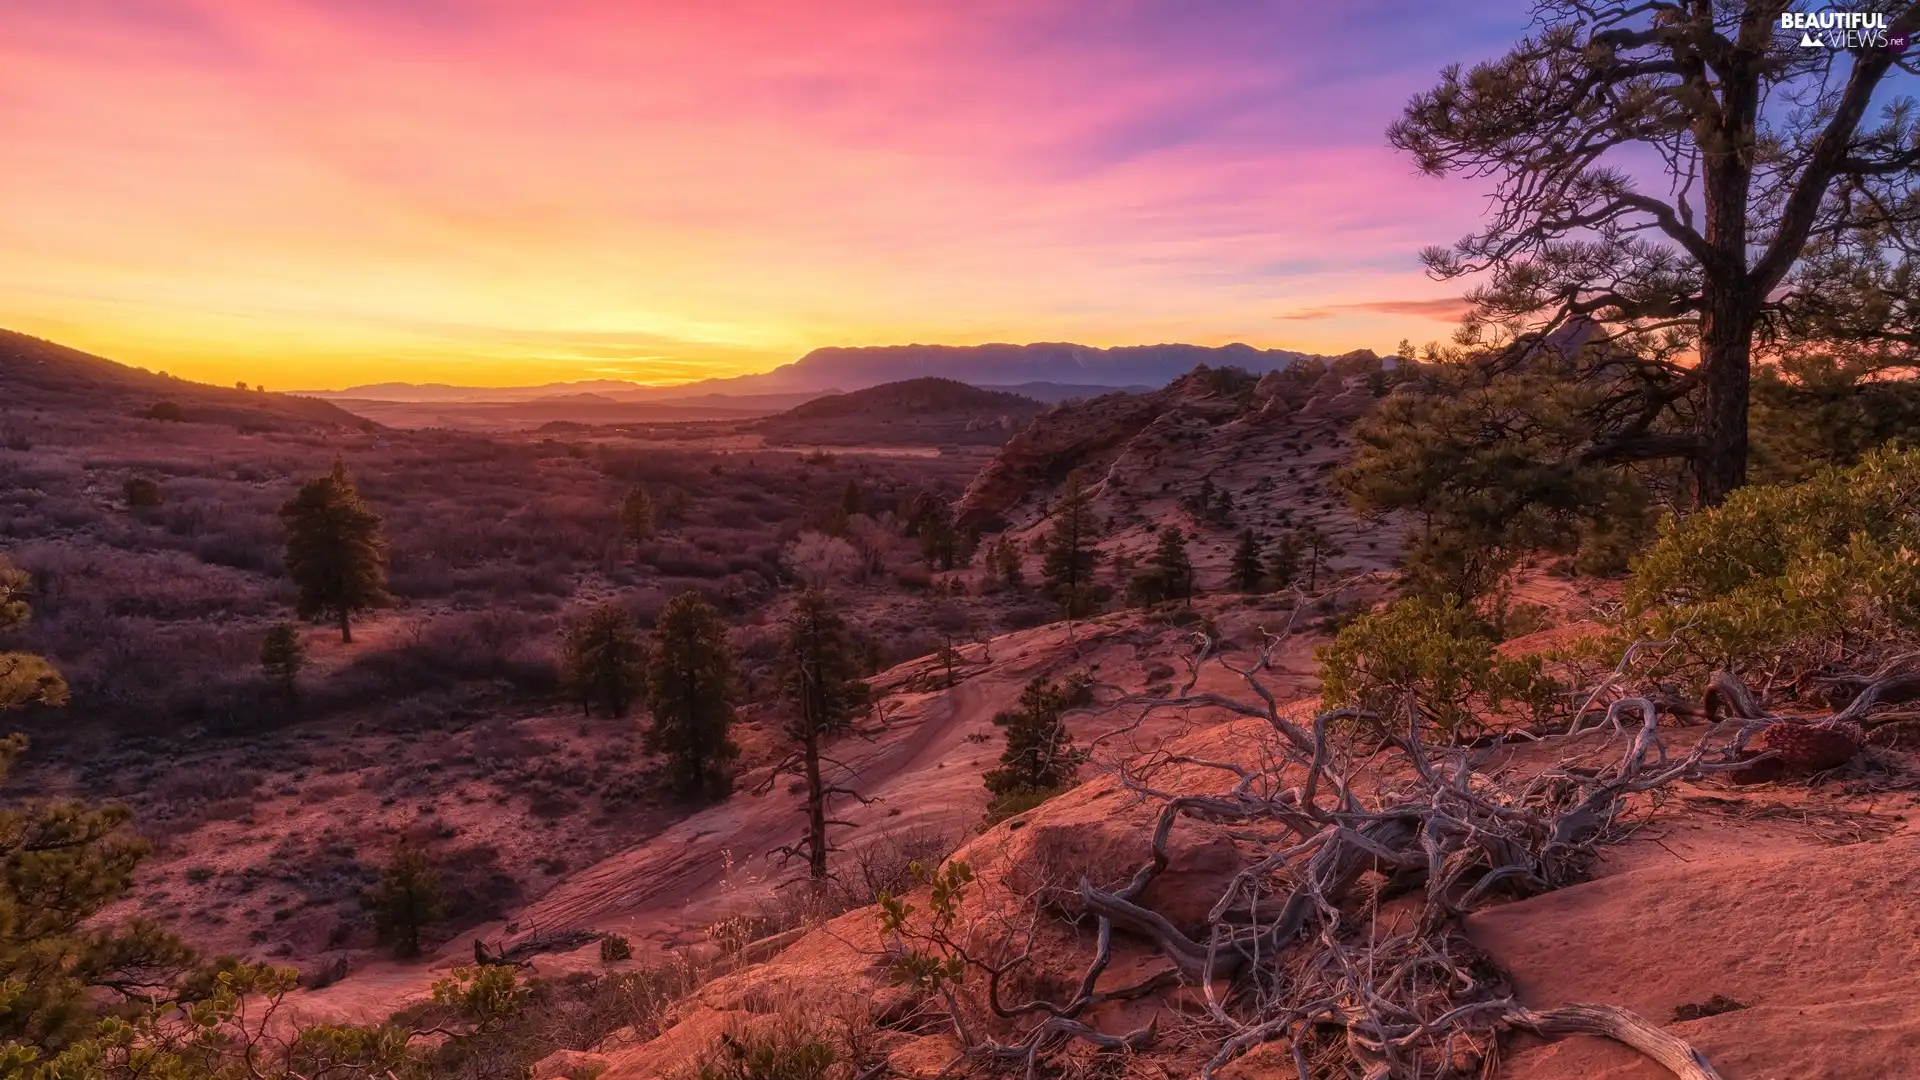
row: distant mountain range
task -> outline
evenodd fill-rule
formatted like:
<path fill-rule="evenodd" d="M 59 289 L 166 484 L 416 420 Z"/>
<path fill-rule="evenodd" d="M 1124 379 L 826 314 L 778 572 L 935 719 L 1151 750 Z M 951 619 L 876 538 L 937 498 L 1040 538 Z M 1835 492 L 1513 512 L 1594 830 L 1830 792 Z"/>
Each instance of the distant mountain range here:
<path fill-rule="evenodd" d="M 530 401 L 587 394 L 611 402 L 659 402 L 711 396 L 765 398 L 766 403 L 863 389 L 885 383 L 923 377 L 939 377 L 1047 401 L 1162 386 L 1200 364 L 1238 367 L 1256 374 L 1289 366 L 1314 354 L 1233 344 L 1214 347 L 1183 344 L 1166 344 L 1104 348 L 1065 343 L 963 345 L 919 345 L 822 348 L 765 373 L 707 380 L 670 387 L 652 387 L 605 379 L 504 388 L 487 388 L 390 382 L 308 394 L 324 399 L 435 403 Z"/>

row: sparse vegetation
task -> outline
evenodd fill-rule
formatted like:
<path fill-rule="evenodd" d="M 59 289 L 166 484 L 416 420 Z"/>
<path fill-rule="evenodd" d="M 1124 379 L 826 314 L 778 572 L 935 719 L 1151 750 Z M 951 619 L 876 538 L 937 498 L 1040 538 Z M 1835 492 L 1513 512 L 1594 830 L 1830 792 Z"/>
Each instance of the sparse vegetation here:
<path fill-rule="evenodd" d="M 262 676 L 271 688 L 285 701 L 292 702 L 298 698 L 300 675 L 306 664 L 306 651 L 296 628 L 288 623 L 277 623 L 268 630 L 262 641 L 260 652 L 260 664 Z"/>
<path fill-rule="evenodd" d="M 1245 528 L 1239 534 L 1229 567 L 1229 584 L 1234 590 L 1244 593 L 1256 593 L 1262 591 L 1266 576 L 1266 569 L 1263 563 L 1260 541 L 1252 528 Z"/>
<path fill-rule="evenodd" d="M 130 476 L 123 481 L 122 488 L 123 499 L 130 509 L 151 509 L 161 506 L 164 501 L 164 493 L 159 483 L 150 477 L 140 476 Z"/>
<path fill-rule="evenodd" d="M 1065 721 L 1065 713 L 1089 703 L 1092 684 L 1083 676 L 1075 675 L 1060 685 L 1038 676 L 1025 687 L 1015 709 L 999 713 L 993 719 L 994 724 L 1003 729 L 1005 744 L 998 767 L 987 772 L 982 780 L 994 799 L 988 809 L 987 821 L 994 822 L 1029 808 L 1071 786 L 1085 755 L 1076 747 Z"/>
<path fill-rule="evenodd" d="M 1514 658 L 1501 655 L 1485 625 L 1474 612 L 1451 597 L 1438 601 L 1413 596 L 1352 621 L 1321 654 L 1325 701 L 1365 711 L 1365 727 L 1391 735 L 1415 716 L 1447 738 L 1474 734 L 1511 705 L 1522 706 L 1536 719 L 1553 707 L 1560 687 L 1545 674 L 1540 657 Z"/>
<path fill-rule="evenodd" d="M 330 473 L 309 480 L 281 508 L 280 517 L 286 528 L 285 562 L 298 589 L 297 612 L 303 618 L 334 621 L 339 626 L 342 643 L 351 643 L 351 616 L 391 602 L 387 589 L 387 544 L 381 529 L 381 518 L 365 506 L 342 461 L 337 459 Z"/>
<path fill-rule="evenodd" d="M 787 619 L 781 658 L 781 690 L 792 712 L 783 732 L 794 749 L 769 773 L 769 785 L 783 775 L 798 774 L 805 784 L 807 832 L 797 843 L 784 849 L 785 854 L 807 860 L 810 878 L 816 883 L 827 879 L 831 848 L 829 840 L 829 803 L 834 795 L 854 796 L 855 792 L 828 778 L 824 768 L 838 766 L 823 753 L 829 740 L 850 730 L 857 711 L 868 703 L 868 689 L 862 681 L 845 622 L 837 614 L 828 595 L 814 588 L 801 593 Z"/>
<path fill-rule="evenodd" d="M 592 716 L 596 706 L 605 717 L 624 718 L 633 702 L 644 694 L 646 671 L 645 648 L 625 608 L 608 603 L 593 610 L 570 630 L 562 649 L 561 666 L 562 685 L 582 709 L 584 715 Z"/>
<path fill-rule="evenodd" d="M 1055 599 L 1069 618 L 1082 617 L 1092 612 L 1095 602 L 1093 577 L 1102 555 L 1095 545 L 1098 527 L 1088 494 L 1078 473 L 1068 477 L 1065 488 L 1050 515 L 1051 530 L 1046 539 L 1042 572 Z"/>
<path fill-rule="evenodd" d="M 739 754 L 729 732 L 734 719 L 733 696 L 734 664 L 724 625 L 715 609 L 696 593 L 686 593 L 670 602 L 660 616 L 648 654 L 647 697 L 652 716 L 645 738 L 648 749 L 667 756 L 675 787 L 684 796 L 694 798 L 723 797 L 731 790 L 730 764 Z"/>
<path fill-rule="evenodd" d="M 1189 607 L 1195 591 L 1193 566 L 1187 550 L 1186 539 L 1177 526 L 1166 526 L 1159 531 L 1156 546 L 1142 570 L 1134 575 L 1129 582 L 1127 595 L 1130 602 L 1139 605 L 1151 605 L 1177 600 Z"/>
<path fill-rule="evenodd" d="M 637 543 L 652 539 L 657 531 L 652 500 L 645 488 L 637 486 L 629 490 L 622 502 L 619 515 L 621 531 L 627 540 Z"/>
<path fill-rule="evenodd" d="M 1920 474 L 1920 451 L 1881 451 L 1848 470 L 1830 466 L 1799 485 L 1745 487 L 1720 507 L 1674 522 L 1638 561 L 1627 592 L 1626 636 L 1674 643 L 1665 666 L 1682 668 L 1702 679 L 1713 671 L 1765 658 L 1789 668 L 1808 668 L 1869 641 L 1903 640 L 1920 626 Z"/>
<path fill-rule="evenodd" d="M 378 889 L 372 898 L 376 927 L 383 942 L 390 945 L 395 955 L 402 959 L 421 955 L 424 933 L 445 914 L 446 906 L 440 875 L 429 860 L 426 853 L 414 844 L 403 842 L 394 847 L 382 872 Z"/>

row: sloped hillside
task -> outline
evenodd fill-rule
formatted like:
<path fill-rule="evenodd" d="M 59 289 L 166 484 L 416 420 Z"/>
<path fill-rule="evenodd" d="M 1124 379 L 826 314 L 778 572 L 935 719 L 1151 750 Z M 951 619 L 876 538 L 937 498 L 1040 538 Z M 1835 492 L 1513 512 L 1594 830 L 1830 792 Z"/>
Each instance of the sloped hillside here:
<path fill-rule="evenodd" d="M 864 444 L 945 444 L 998 445 L 1045 408 L 1040 402 L 1014 393 L 979 388 L 951 379 L 928 376 L 815 399 L 752 425 L 772 443 Z"/>
<path fill-rule="evenodd" d="M 1190 550 L 1204 588 L 1221 582 L 1235 532 L 1249 526 L 1262 535 L 1310 525 L 1329 535 L 1342 550 L 1341 565 L 1355 569 L 1386 568 L 1398 548 L 1398 529 L 1355 519 L 1331 484 L 1329 474 L 1352 453 L 1347 428 L 1374 406 L 1367 376 L 1383 367 L 1376 355 L 1363 349 L 1326 364 L 1309 363 L 1255 377 L 1233 368 L 1198 368 L 1158 391 L 1142 394 L 1119 393 L 1053 406 L 1011 439 L 973 481 L 956 508 L 959 521 L 991 531 L 1006 529 L 1025 540 L 1046 531 L 1047 512 L 1070 474 L 1078 472 L 1093 497 L 1096 515 L 1109 525 L 1100 545 L 1109 554 L 1139 555 L 1152 545 L 1155 530 L 1172 524 L 1197 541 Z"/>
<path fill-rule="evenodd" d="M 40 411 L 103 411 L 191 423 L 217 423 L 257 430 L 289 430 L 318 427 L 374 431 L 379 426 L 331 403 L 309 398 L 215 386 L 146 371 L 17 332 L 0 330 L 0 391 L 13 424 L 25 424 Z M 178 411 L 165 408 L 153 412 L 161 403 L 171 403 Z"/>

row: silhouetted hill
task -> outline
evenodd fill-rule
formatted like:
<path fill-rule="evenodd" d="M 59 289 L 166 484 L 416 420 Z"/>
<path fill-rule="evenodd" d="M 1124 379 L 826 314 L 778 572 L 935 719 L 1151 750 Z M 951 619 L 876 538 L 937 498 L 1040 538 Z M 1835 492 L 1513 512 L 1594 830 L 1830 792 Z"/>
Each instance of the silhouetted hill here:
<path fill-rule="evenodd" d="M 819 398 L 799 405 L 781 415 L 791 419 L 833 418 L 872 414 L 918 414 L 972 410 L 1002 410 L 1039 409 L 1040 401 L 1013 393 L 978 388 L 949 378 L 922 377 Z"/>
<path fill-rule="evenodd" d="M 291 395 L 215 386 L 135 368 L 25 334 L 0 329 L 0 396 L 10 414 L 47 410 L 113 413 L 129 417 L 150 415 L 192 423 L 214 423 L 261 429 L 313 425 L 370 429 L 379 426 L 329 402 Z M 170 402 L 178 411 L 164 407 L 156 414 L 153 407 Z"/>
<path fill-rule="evenodd" d="M 922 377 L 814 399 L 753 425 L 771 442 L 840 444 L 929 445 L 957 444 L 998 445 L 1046 407 L 1039 401 L 1008 392 L 984 389 L 946 378 Z"/>

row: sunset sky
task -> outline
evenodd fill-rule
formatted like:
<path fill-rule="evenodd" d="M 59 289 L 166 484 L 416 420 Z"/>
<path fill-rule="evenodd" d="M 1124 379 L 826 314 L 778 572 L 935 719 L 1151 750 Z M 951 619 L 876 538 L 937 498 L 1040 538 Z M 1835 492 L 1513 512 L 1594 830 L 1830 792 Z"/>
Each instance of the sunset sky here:
<path fill-rule="evenodd" d="M 0 325 L 199 380 L 319 389 L 390 379 L 500 385 L 596 377 L 666 382 L 768 369 L 819 345 L 1058 340 L 1101 345 L 1177 341 L 1338 351 L 1446 336 L 1457 290 L 1422 277 L 1415 252 L 1466 232 L 1485 205 L 1476 184 L 1423 178 L 1382 137 L 1401 105 L 1449 62 L 1493 57 L 1526 29 L 1526 3 L 1102 2 L 1098 0 L 773 0 L 0 0 Z"/>

